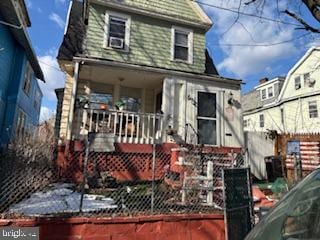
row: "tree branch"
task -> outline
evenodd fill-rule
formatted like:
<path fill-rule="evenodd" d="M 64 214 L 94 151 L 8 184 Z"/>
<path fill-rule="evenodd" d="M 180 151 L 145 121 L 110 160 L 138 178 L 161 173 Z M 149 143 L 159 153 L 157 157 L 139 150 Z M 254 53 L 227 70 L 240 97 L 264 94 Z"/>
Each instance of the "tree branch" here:
<path fill-rule="evenodd" d="M 320 9 L 319 11 L 320 4 L 320 0 L 302 0 L 302 1 L 306 6 L 312 14 L 315 19 L 319 22 L 320 22 Z"/>
<path fill-rule="evenodd" d="M 285 10 L 284 13 L 295 19 L 302 24 L 303 28 L 298 28 L 300 29 L 304 29 L 308 31 L 310 31 L 314 33 L 320 33 L 320 29 L 317 29 L 311 26 L 307 23 L 300 17 L 294 13 L 289 11 L 290 10 Z"/>

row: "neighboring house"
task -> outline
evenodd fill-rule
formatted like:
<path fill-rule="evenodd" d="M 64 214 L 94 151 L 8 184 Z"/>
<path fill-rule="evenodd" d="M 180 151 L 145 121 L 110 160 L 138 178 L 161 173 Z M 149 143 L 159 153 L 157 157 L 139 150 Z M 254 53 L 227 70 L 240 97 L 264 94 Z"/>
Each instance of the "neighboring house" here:
<path fill-rule="evenodd" d="M 61 109 L 61 119 L 56 129 L 60 129 L 59 138 L 67 140 L 83 139 L 87 133 L 103 131 L 103 127 L 108 127 L 116 136 L 116 143 L 143 143 L 186 142 L 192 144 L 203 144 L 213 146 L 241 147 L 243 140 L 241 107 L 240 102 L 241 81 L 219 76 L 209 55 L 206 51 L 205 34 L 213 24 L 197 3 L 186 0 L 152 0 L 148 1 L 86 0 L 82 2 L 73 1 L 70 8 L 64 39 L 59 51 L 58 59 L 61 67 L 67 74 Z M 91 105 L 89 110 L 83 110 L 83 106 Z"/>
<path fill-rule="evenodd" d="M 26 131 L 38 125 L 42 97 L 42 93 L 38 84 L 37 79 L 44 80 L 43 74 L 27 33 L 27 27 L 31 26 L 29 18 L 25 4 L 23 0 L 8 0 L 0 2 L 0 93 L 0 146 L 6 145 L 18 134 Z"/>
<path fill-rule="evenodd" d="M 320 98 L 320 47 L 312 47 L 306 53 L 289 72 L 285 79 L 281 78 L 277 78 L 270 81 L 263 81 L 252 91 L 246 94 L 242 98 L 244 131 L 262 132 L 266 132 L 273 129 L 279 133 L 320 133 L 320 118 L 319 114 Z"/>

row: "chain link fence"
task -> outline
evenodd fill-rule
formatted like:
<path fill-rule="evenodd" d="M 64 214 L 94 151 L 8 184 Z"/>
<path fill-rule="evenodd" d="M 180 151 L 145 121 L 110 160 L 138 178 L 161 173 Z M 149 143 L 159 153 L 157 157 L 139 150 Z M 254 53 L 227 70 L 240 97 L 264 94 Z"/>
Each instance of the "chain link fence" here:
<path fill-rule="evenodd" d="M 211 213 L 223 210 L 222 168 L 239 168 L 245 165 L 244 156 L 241 152 L 228 149 L 221 149 L 190 145 L 180 145 L 173 148 L 162 145 L 138 145 L 134 148 L 130 149 L 134 144 L 123 147 L 116 146 L 112 152 L 104 152 L 90 151 L 90 145 L 83 142 L 73 142 L 57 148 L 53 142 L 20 141 L 14 144 L 5 154 L 1 155 L 0 178 L 0 213 L 3 218 L 33 216 L 70 216 L 74 215 L 129 216 L 156 214 L 185 213 Z"/>

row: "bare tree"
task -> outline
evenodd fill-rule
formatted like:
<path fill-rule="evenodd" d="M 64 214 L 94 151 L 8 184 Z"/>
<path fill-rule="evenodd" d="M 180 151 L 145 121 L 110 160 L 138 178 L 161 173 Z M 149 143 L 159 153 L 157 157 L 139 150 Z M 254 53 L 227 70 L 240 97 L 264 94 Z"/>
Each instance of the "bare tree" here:
<path fill-rule="evenodd" d="M 320 33 L 320 28 L 312 26 L 306 19 L 301 16 L 301 12 L 297 9 L 286 9 L 280 12 L 283 13 L 293 18 L 301 24 L 301 27 L 296 28 L 298 29 L 302 29 L 315 33 Z M 303 4 L 312 15 L 316 21 L 320 23 L 320 0 L 296 0 L 299 6 Z M 249 0 L 243 4 L 248 5 L 256 5 L 257 9 L 259 9 L 262 13 L 267 0 Z M 279 7 L 279 2 L 283 1 L 287 1 L 285 0 L 276 0 L 277 7 L 278 5 Z M 290 3 L 294 2 L 291 0 Z"/>

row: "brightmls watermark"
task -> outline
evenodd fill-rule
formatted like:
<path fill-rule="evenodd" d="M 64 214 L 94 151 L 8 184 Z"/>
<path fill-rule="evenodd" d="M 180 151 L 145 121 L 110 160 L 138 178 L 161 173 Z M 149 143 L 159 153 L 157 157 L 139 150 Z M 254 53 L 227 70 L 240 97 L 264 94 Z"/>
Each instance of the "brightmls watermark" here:
<path fill-rule="evenodd" d="M 0 230 L 0 240 L 14 240 L 12 239 L 19 240 L 39 240 L 39 227 L 1 227 Z"/>

